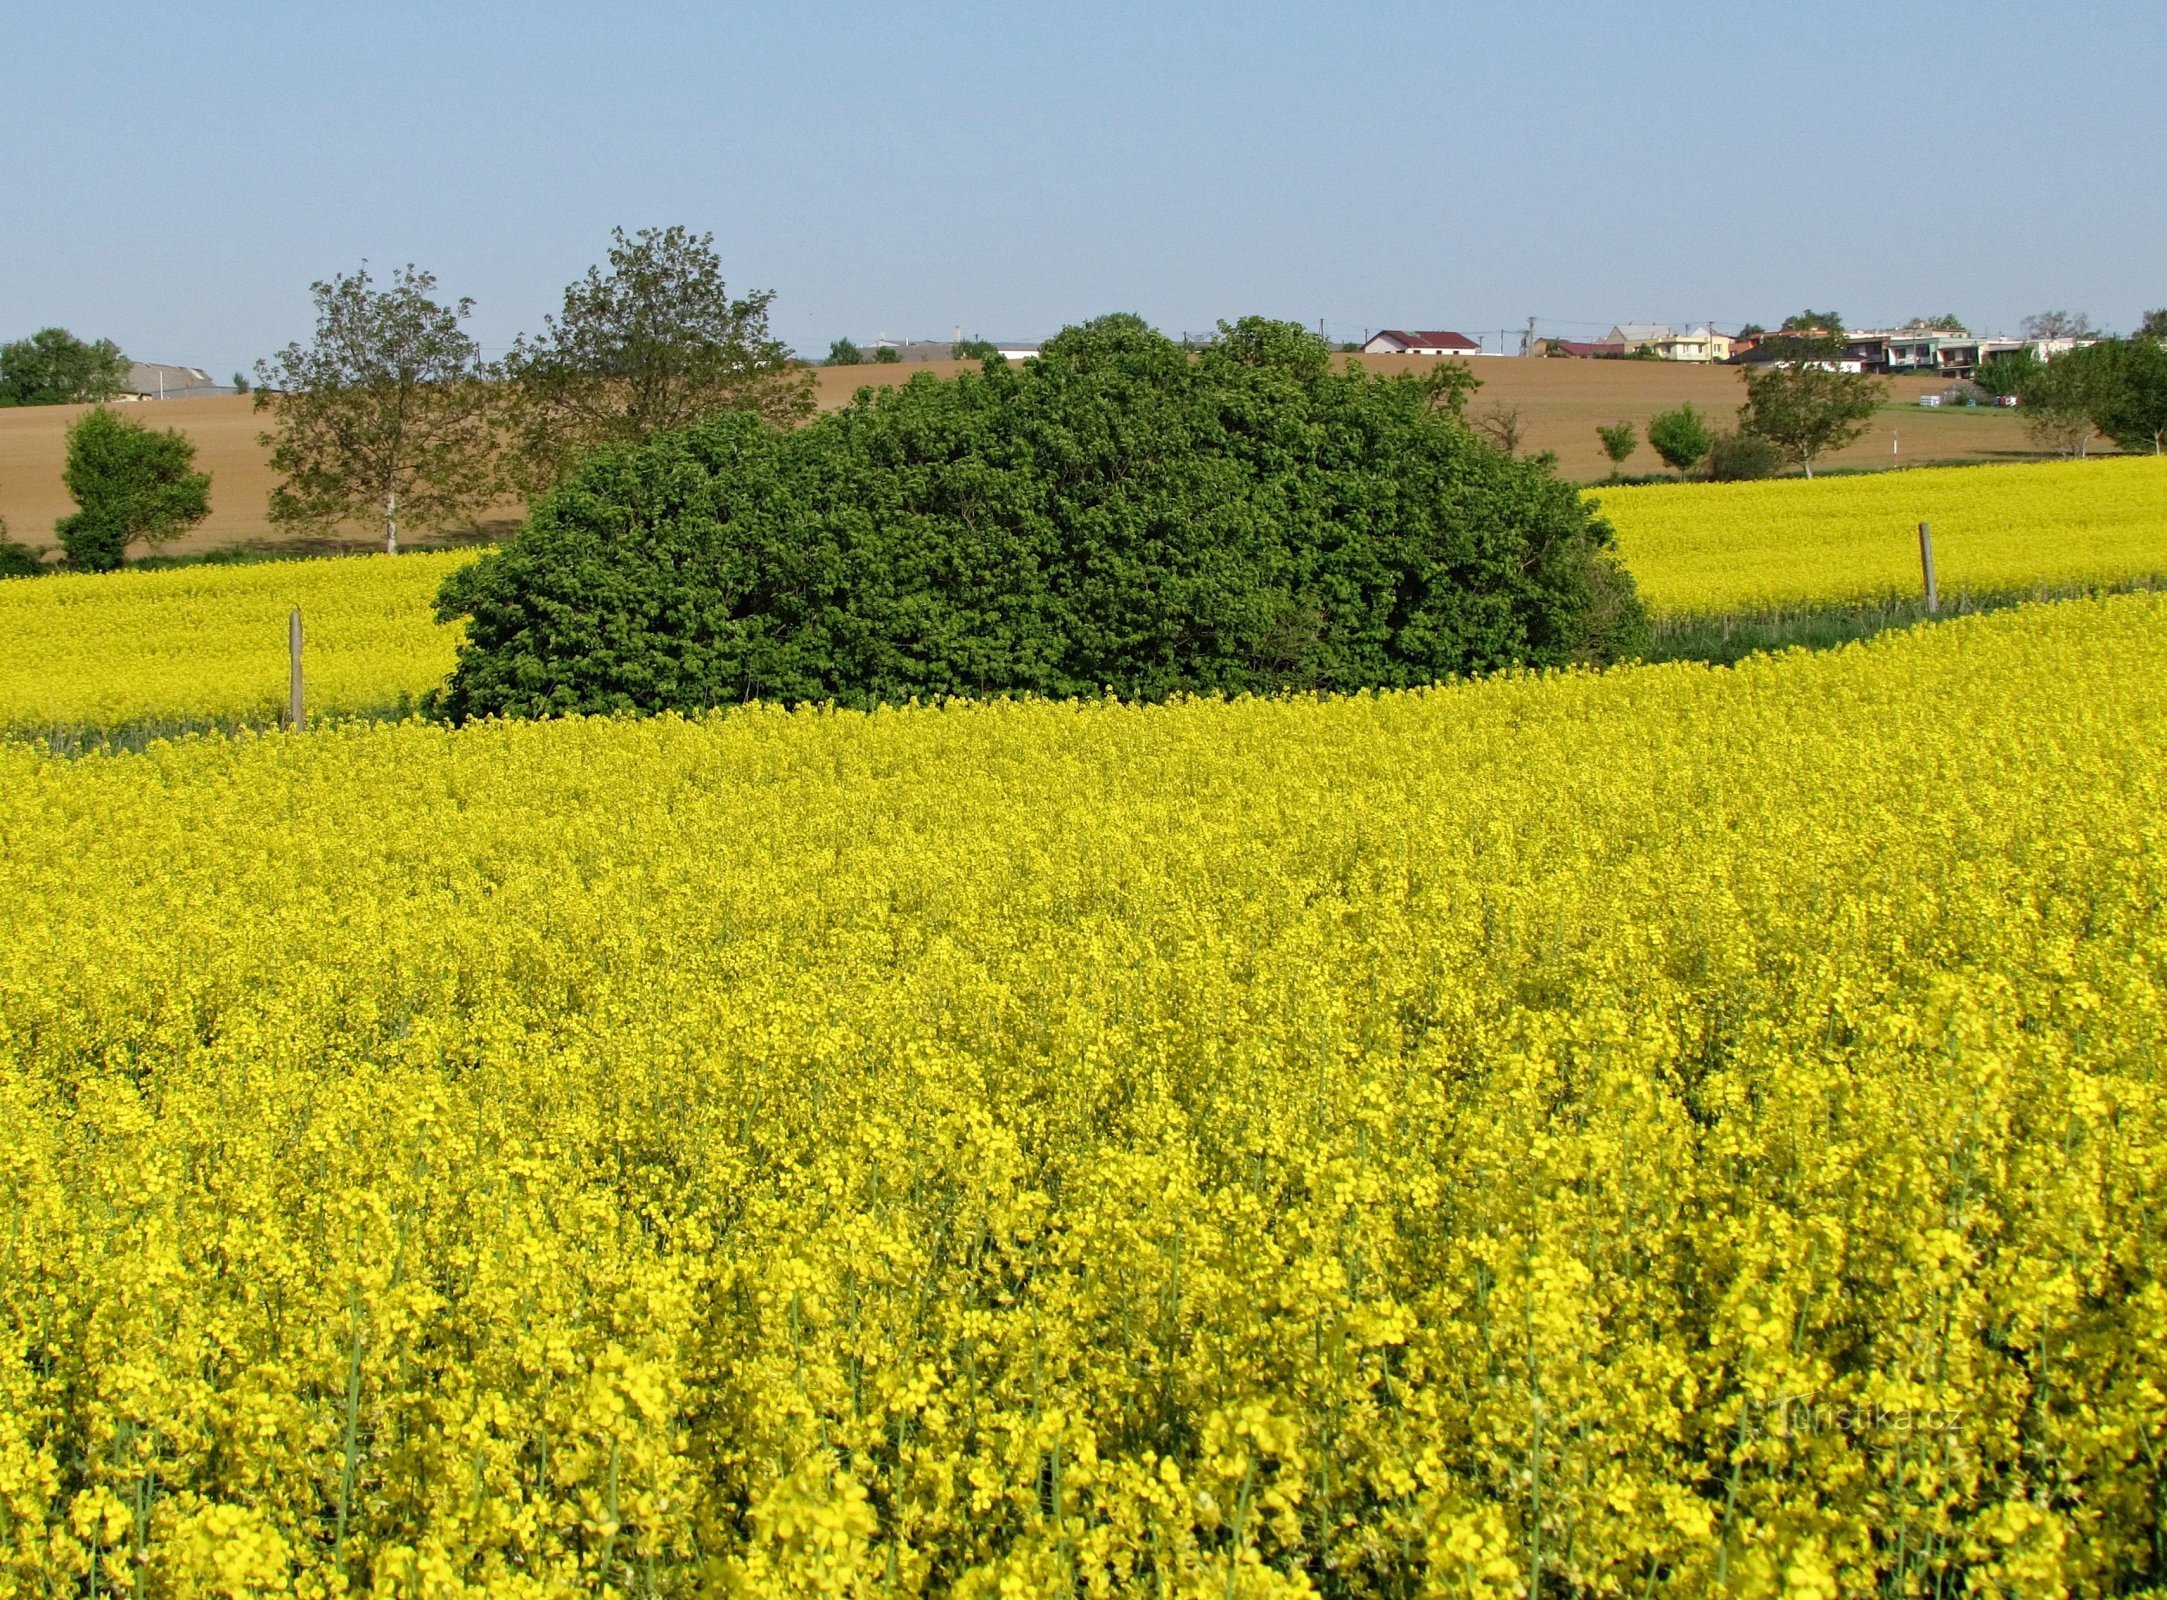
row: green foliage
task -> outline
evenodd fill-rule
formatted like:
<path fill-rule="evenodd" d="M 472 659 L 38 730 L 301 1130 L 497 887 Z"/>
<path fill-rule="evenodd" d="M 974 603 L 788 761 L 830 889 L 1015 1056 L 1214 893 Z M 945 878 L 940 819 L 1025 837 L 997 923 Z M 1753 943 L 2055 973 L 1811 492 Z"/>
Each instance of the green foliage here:
<path fill-rule="evenodd" d="M 1743 373 L 1749 399 L 1739 410 L 1740 430 L 1773 443 L 1812 477 L 1814 458 L 1855 441 L 1888 393 L 1888 384 L 1867 374 L 1836 371 L 1808 360 Z"/>
<path fill-rule="evenodd" d="M 101 406 L 86 413 L 68 431 L 64 480 L 79 509 L 56 523 L 56 532 L 70 567 L 92 571 L 114 570 L 124 562 L 128 548 L 137 541 L 155 549 L 209 516 L 209 477 L 193 470 L 195 444 L 178 430 L 155 430 Z"/>
<path fill-rule="evenodd" d="M 2155 342 L 2167 342 L 2167 307 L 2145 312 L 2134 337 Z"/>
<path fill-rule="evenodd" d="M 990 341 L 979 339 L 965 339 L 952 344 L 951 359 L 987 361 L 1000 358 L 999 349 Z"/>
<path fill-rule="evenodd" d="M 1840 342 L 1846 334 L 1846 327 L 1840 315 L 1832 311 L 1817 311 L 1809 309 L 1784 319 L 1780 327 L 1779 332 L 1827 335 Z"/>
<path fill-rule="evenodd" d="M 232 376 L 232 386 L 237 393 L 244 395 L 250 393 L 250 383 L 247 374 L 237 371 Z"/>
<path fill-rule="evenodd" d="M 2128 340 L 2108 340 L 2063 360 L 2085 358 L 2098 369 L 2093 421 L 2124 450 L 2167 453 L 2167 345 L 2142 337 Z"/>
<path fill-rule="evenodd" d="M 872 361 L 876 364 L 896 364 L 902 360 L 899 349 L 891 345 L 880 345 L 873 350 Z"/>
<path fill-rule="evenodd" d="M 1707 456 L 1714 440 L 1714 433 L 1707 421 L 1691 404 L 1687 403 L 1658 415 L 1649 424 L 1647 434 L 1649 444 L 1669 467 L 1681 473 L 1689 472 Z"/>
<path fill-rule="evenodd" d="M 1634 424 L 1627 419 L 1610 426 L 1598 426 L 1596 430 L 1602 449 L 1615 468 L 1621 466 L 1638 448 L 1638 435 Z"/>
<path fill-rule="evenodd" d="M 518 538 L 446 582 L 438 613 L 468 619 L 467 640 L 440 709 L 453 718 L 716 706 L 753 699 L 863 705 L 945 695 L 1159 696 L 1426 683 L 1457 673 L 1630 654 L 1646 627 L 1631 581 L 1609 556 L 1610 529 L 1543 464 L 1512 460 L 1477 437 L 1431 381 L 1330 372 L 1325 344 L 1294 325 L 1247 319 L 1195 358 L 1133 317 L 1114 316 L 1065 331 L 1030 365 L 996 364 L 946 380 L 925 373 L 788 432 L 747 414 L 725 414 L 639 447 L 602 451 L 535 507 Z"/>
<path fill-rule="evenodd" d="M 866 359 L 862 350 L 848 337 L 832 340 L 825 364 L 829 366 L 852 366 L 863 364 Z"/>
<path fill-rule="evenodd" d="M 585 453 L 605 445 L 638 443 L 721 410 L 743 409 L 787 425 L 812 414 L 815 380 L 768 327 L 771 290 L 731 299 L 710 234 L 694 235 L 679 225 L 630 235 L 615 229 L 606 276 L 598 266 L 565 290 L 561 315 L 546 318 L 542 335 L 519 338 L 504 363 L 522 488 L 538 494 L 565 474 Z"/>
<path fill-rule="evenodd" d="M 476 342 L 460 327 L 473 302 L 437 303 L 433 276 L 408 265 L 377 291 L 366 268 L 311 285 L 317 312 L 316 338 L 257 365 L 256 409 L 272 412 L 274 428 L 261 437 L 282 480 L 269 497 L 272 524 L 299 533 L 321 536 L 352 520 L 381 516 L 387 551 L 396 552 L 400 518 L 429 529 L 467 524 L 502 488 L 493 396 Z"/>
<path fill-rule="evenodd" d="M 103 402 L 124 391 L 130 366 L 118 347 L 107 339 L 88 344 L 62 328 L 52 327 L 0 346 L 0 407 Z"/>
<path fill-rule="evenodd" d="M 2116 346 L 2103 344 L 2071 350 L 2050 361 L 2036 362 L 2023 374 L 2020 388 L 2016 390 L 2028 431 L 2036 443 L 2059 454 L 2084 457 L 2102 416 L 2116 400 Z"/>
<path fill-rule="evenodd" d="M 0 578 L 40 575 L 50 570 L 36 549 L 9 538 L 5 521 L 0 518 Z"/>
<path fill-rule="evenodd" d="M 1768 330 L 1760 324 L 1749 322 L 1742 327 L 1735 337 L 1740 340 L 1754 339 L 1764 336 Z"/>
<path fill-rule="evenodd" d="M 1783 453 L 1771 442 L 1755 435 L 1738 432 L 1722 432 L 1713 437 L 1706 457 L 1708 474 L 1715 481 L 1750 481 L 1770 478 L 1779 474 L 1784 464 Z"/>
<path fill-rule="evenodd" d="M 1963 321 L 1953 313 L 1946 313 L 1932 317 L 1914 317 L 1907 326 L 1914 328 L 1936 331 L 1959 335 L 1968 335 L 1970 331 Z"/>
<path fill-rule="evenodd" d="M 2028 346 L 1998 355 L 1980 364 L 1974 375 L 1974 381 L 1990 393 L 1999 396 L 2021 396 L 2043 365 L 2033 349 Z"/>

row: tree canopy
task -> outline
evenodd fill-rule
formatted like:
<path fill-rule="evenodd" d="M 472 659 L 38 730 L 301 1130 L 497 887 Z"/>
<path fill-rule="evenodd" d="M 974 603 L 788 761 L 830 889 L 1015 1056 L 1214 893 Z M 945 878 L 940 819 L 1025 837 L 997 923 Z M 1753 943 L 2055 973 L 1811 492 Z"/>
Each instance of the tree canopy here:
<path fill-rule="evenodd" d="M 1843 372 L 1821 362 L 1805 360 L 1743 373 L 1748 397 L 1738 413 L 1741 432 L 1765 439 L 1782 451 L 1811 477 L 1815 458 L 1855 441 L 1888 393 L 1887 383 L 1864 374 Z"/>
<path fill-rule="evenodd" d="M 490 503 L 502 488 L 490 390 L 478 346 L 460 325 L 473 309 L 470 299 L 444 305 L 434 299 L 435 278 L 409 264 L 376 290 L 365 265 L 355 273 L 311 285 L 318 318 L 315 339 L 257 364 L 256 408 L 272 413 L 273 429 L 261 437 L 282 480 L 269 497 L 273 524 L 309 534 L 327 534 L 343 523 L 380 515 L 387 551 L 396 552 L 400 520 L 432 530 L 464 524 Z"/>
<path fill-rule="evenodd" d="M 615 229 L 606 273 L 597 266 L 565 290 L 560 314 L 546 318 L 541 335 L 520 337 L 502 365 L 509 383 L 522 486 L 537 493 L 562 476 L 586 452 L 604 445 L 637 443 L 723 410 L 745 410 L 786 426 L 810 415 L 814 404 L 813 375 L 769 329 L 770 290 L 731 299 L 710 234 L 694 235 L 679 225 L 631 234 Z"/>
<path fill-rule="evenodd" d="M 1666 464 L 1680 473 L 1689 472 L 1706 457 L 1714 441 L 1714 435 L 1705 418 L 1689 402 L 1657 415 L 1650 423 L 1647 432 L 1648 442 Z"/>
<path fill-rule="evenodd" d="M 1476 436 L 1450 394 L 1419 378 L 1331 373 L 1325 344 L 1299 327 L 1249 318 L 1196 358 L 1131 316 L 1113 316 L 1062 332 L 1034 362 L 941 379 L 928 372 L 790 431 L 743 411 L 597 454 L 534 507 L 520 536 L 446 582 L 438 613 L 467 620 L 467 638 L 440 710 L 453 717 L 710 707 L 753 699 L 863 705 L 945 695 L 1133 696 L 1413 684 L 1514 663 L 1605 659 L 1632 648 L 1643 620 L 1629 579 L 1609 556 L 1610 530 L 1544 463 L 1513 460 Z"/>
<path fill-rule="evenodd" d="M 83 341 L 64 329 L 50 326 L 22 339 L 0 345 L 0 407 L 104 402 L 126 389 L 129 361 L 111 340 Z"/>
<path fill-rule="evenodd" d="M 2125 451 L 2167 453 L 2167 348 L 2152 339 L 2109 339 L 2064 355 L 2050 365 L 2065 369 L 2064 377 L 2072 378 L 2069 398 L 2084 406 L 2091 422 Z"/>
<path fill-rule="evenodd" d="M 862 349 L 853 341 L 846 337 L 832 340 L 825 364 L 831 366 L 850 366 L 862 364 L 865 359 Z"/>
<path fill-rule="evenodd" d="M 71 567 L 95 572 L 119 568 L 132 544 L 140 542 L 155 548 L 203 520 L 209 513 L 209 477 L 193 469 L 195 445 L 179 430 L 155 430 L 102 406 L 86 412 L 68 431 L 64 480 L 79 509 L 56 522 L 56 534 Z"/>

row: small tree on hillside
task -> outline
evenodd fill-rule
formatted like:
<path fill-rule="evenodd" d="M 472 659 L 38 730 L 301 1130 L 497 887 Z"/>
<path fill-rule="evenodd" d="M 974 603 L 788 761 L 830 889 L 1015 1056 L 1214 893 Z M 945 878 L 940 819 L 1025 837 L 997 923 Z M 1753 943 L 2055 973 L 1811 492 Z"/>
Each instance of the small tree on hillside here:
<path fill-rule="evenodd" d="M 88 571 L 109 571 L 122 565 L 130 545 L 140 542 L 154 549 L 208 517 L 208 475 L 193 470 L 195 444 L 177 430 L 154 430 L 101 406 L 86 413 L 68 430 L 64 480 L 79 509 L 55 524 L 69 566 Z"/>
<path fill-rule="evenodd" d="M 1603 451 L 1613 465 L 1613 476 L 1617 475 L 1624 463 L 1637 449 L 1638 437 L 1635 425 L 1629 421 L 1621 421 L 1611 426 L 1598 426 L 1596 430 Z"/>
<path fill-rule="evenodd" d="M 977 360 L 982 361 L 1000 358 L 998 348 L 990 341 L 979 339 L 965 339 L 954 342 L 951 349 L 951 358 L 957 360 Z"/>
<path fill-rule="evenodd" d="M 583 454 L 601 445 L 640 443 L 660 432 L 677 430 L 718 411 L 745 409 L 781 426 L 803 421 L 814 409 L 813 375 L 768 328 L 772 290 L 730 299 L 710 234 L 694 235 L 679 225 L 630 235 L 615 229 L 606 274 L 597 266 L 565 290 L 560 316 L 546 318 L 541 335 L 520 338 L 503 364 L 513 404 L 521 484 L 534 493 L 557 481 Z"/>
<path fill-rule="evenodd" d="M 1668 466 L 1682 474 L 1690 471 L 1706 457 L 1714 441 L 1714 435 L 1703 416 L 1689 403 L 1660 414 L 1650 422 L 1647 433 L 1648 441 Z"/>
<path fill-rule="evenodd" d="M 502 486 L 490 388 L 477 345 L 461 326 L 473 302 L 437 303 L 434 276 L 407 265 L 376 291 L 365 265 L 354 274 L 311 285 L 317 312 L 316 338 L 257 365 L 256 408 L 272 412 L 273 430 L 260 436 L 282 481 L 271 493 L 269 515 L 274 525 L 306 533 L 326 534 L 344 522 L 381 514 L 386 552 L 396 553 L 400 518 L 429 529 L 466 523 L 495 498 Z"/>
<path fill-rule="evenodd" d="M 2167 307 L 2148 311 L 2144 314 L 2134 337 L 2155 342 L 2167 342 Z"/>
<path fill-rule="evenodd" d="M 893 345 L 879 345 L 873 350 L 872 361 L 876 364 L 895 364 L 901 361 L 900 349 Z"/>
<path fill-rule="evenodd" d="M 1856 441 L 1889 391 L 1886 383 L 1861 373 L 1841 372 L 1822 362 L 1804 361 L 1744 373 L 1748 397 L 1739 410 L 1740 431 L 1768 440 L 1801 466 L 1810 480 L 1815 458 Z"/>
<path fill-rule="evenodd" d="M 117 346 L 107 339 L 87 343 L 61 328 L 53 327 L 0 346 L 0 406 L 95 403 L 106 401 L 126 389 L 130 364 Z"/>
<path fill-rule="evenodd" d="M 862 364 L 865 359 L 863 352 L 853 341 L 846 337 L 832 341 L 825 364 L 829 366 L 852 366 Z"/>

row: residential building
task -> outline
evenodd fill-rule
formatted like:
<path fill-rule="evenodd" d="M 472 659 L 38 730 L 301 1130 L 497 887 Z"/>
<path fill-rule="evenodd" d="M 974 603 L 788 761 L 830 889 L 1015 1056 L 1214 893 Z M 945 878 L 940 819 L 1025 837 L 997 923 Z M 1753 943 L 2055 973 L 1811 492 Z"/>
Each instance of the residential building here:
<path fill-rule="evenodd" d="M 1473 356 L 1483 353 L 1478 342 L 1458 332 L 1438 330 L 1407 330 L 1389 329 L 1379 331 L 1360 347 L 1363 354 L 1401 354 L 1459 356 Z"/>
<path fill-rule="evenodd" d="M 1629 354 L 1646 350 L 1665 360 L 1703 363 L 1728 361 L 1731 357 L 1733 341 L 1706 324 L 1680 330 L 1665 324 L 1622 324 L 1614 327 L 1604 342 L 1622 347 L 1623 353 Z"/>

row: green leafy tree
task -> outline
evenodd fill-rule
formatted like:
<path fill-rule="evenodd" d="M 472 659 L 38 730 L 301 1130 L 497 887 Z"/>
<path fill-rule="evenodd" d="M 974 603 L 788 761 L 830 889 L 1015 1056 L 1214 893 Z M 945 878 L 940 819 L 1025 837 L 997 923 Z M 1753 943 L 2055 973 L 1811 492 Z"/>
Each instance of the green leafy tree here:
<path fill-rule="evenodd" d="M 2167 343 L 2167 307 L 2145 312 L 2135 337 L 2156 342 Z"/>
<path fill-rule="evenodd" d="M 250 391 L 250 383 L 246 374 L 236 371 L 232 378 L 232 386 L 238 394 L 247 395 Z"/>
<path fill-rule="evenodd" d="M 1248 318 L 1195 355 L 1125 315 L 1065 330 L 1034 360 L 874 390 L 794 431 L 739 412 L 594 457 L 534 507 L 519 538 L 446 582 L 438 615 L 467 619 L 466 643 L 439 710 L 450 717 L 706 707 L 755 699 L 861 706 L 948 695 L 1134 696 L 1409 685 L 1510 664 L 1616 658 L 1636 649 L 1646 624 L 1630 579 L 1610 556 L 1610 529 L 1550 468 L 1493 449 L 1419 377 L 1333 373 L 1324 341 L 1295 325 Z"/>
<path fill-rule="evenodd" d="M 1846 334 L 1846 327 L 1840 315 L 1832 311 L 1817 311 L 1810 309 L 1785 318 L 1778 331 L 1785 333 L 1815 334 L 1829 336 L 1840 342 Z"/>
<path fill-rule="evenodd" d="M 1707 421 L 1691 404 L 1687 403 L 1658 415 L 1650 422 L 1647 432 L 1648 442 L 1668 466 L 1682 474 L 1689 472 L 1707 456 L 1714 439 L 1714 433 Z"/>
<path fill-rule="evenodd" d="M 566 289 L 560 314 L 546 319 L 541 335 L 519 338 L 505 361 L 522 487 L 536 494 L 561 477 L 585 453 L 603 445 L 635 444 L 724 410 L 746 410 L 784 426 L 804 420 L 814 410 L 814 376 L 769 329 L 770 290 L 731 299 L 710 234 L 695 235 L 679 225 L 630 234 L 615 229 L 606 273 L 598 265 Z"/>
<path fill-rule="evenodd" d="M 863 363 L 865 359 L 862 349 L 846 337 L 832 341 L 825 364 L 829 366 L 855 366 Z"/>
<path fill-rule="evenodd" d="M 873 350 L 872 361 L 876 364 L 895 364 L 901 361 L 900 350 L 893 345 L 879 345 Z"/>
<path fill-rule="evenodd" d="M 1749 322 L 1742 327 L 1736 336 L 1737 340 L 1744 340 L 1760 338 L 1766 334 L 1768 330 L 1760 324 Z"/>
<path fill-rule="evenodd" d="M 2125 450 L 2167 454 L 2167 345 L 2143 337 L 2122 341 L 2107 341 L 2064 360 L 2090 357 L 2099 369 L 2094 418 L 2097 427 Z"/>
<path fill-rule="evenodd" d="M 1913 318 L 1908 325 L 1914 328 L 1937 331 L 1959 335 L 1969 335 L 1970 329 L 1953 313 L 1945 313 L 1938 316 Z"/>
<path fill-rule="evenodd" d="M 1638 448 L 1638 435 L 1634 424 L 1628 420 L 1609 426 L 1597 426 L 1596 431 L 1603 451 L 1613 465 L 1613 475 Z"/>
<path fill-rule="evenodd" d="M 61 328 L 45 328 L 27 338 L 0 345 L 0 407 L 105 402 L 126 389 L 130 364 L 117 346 L 107 339 L 87 343 Z"/>
<path fill-rule="evenodd" d="M 999 358 L 999 350 L 992 342 L 980 339 L 966 339 L 958 341 L 952 346 L 951 357 L 957 360 L 990 360 Z"/>
<path fill-rule="evenodd" d="M 1810 480 L 1816 458 L 1857 440 L 1890 390 L 1886 382 L 1861 373 L 1847 373 L 1815 361 L 1804 360 L 1743 373 L 1748 398 L 1739 410 L 1739 431 L 1767 440 L 1803 469 Z"/>
<path fill-rule="evenodd" d="M 56 522 L 56 533 L 71 568 L 103 572 L 120 567 L 133 543 L 156 548 L 209 516 L 209 475 L 193 470 L 195 444 L 178 430 L 155 430 L 101 406 L 86 413 L 68 430 L 64 480 L 79 509 Z"/>
<path fill-rule="evenodd" d="M 1974 375 L 1974 381 L 1993 395 L 2020 398 L 2044 364 L 2029 346 L 1997 355 L 1980 364 Z"/>
<path fill-rule="evenodd" d="M 2082 458 L 2087 456 L 2091 439 L 2100 430 L 2099 419 L 2112 405 L 2115 390 L 2114 347 L 2096 345 L 2072 350 L 2050 361 L 2036 362 L 2022 379 L 2022 387 L 2016 391 L 2027 429 L 2035 443 L 2058 454 Z"/>
<path fill-rule="evenodd" d="M 379 291 L 365 268 L 311 285 L 318 319 L 315 339 L 257 364 L 256 408 L 272 413 L 273 427 L 261 437 L 282 480 L 270 496 L 269 516 L 275 526 L 320 536 L 350 522 L 381 516 L 386 552 L 396 553 L 401 519 L 428 530 L 464 525 L 497 497 L 503 487 L 494 417 L 496 403 L 478 347 L 462 327 L 473 302 L 438 303 L 433 276 L 408 264 Z"/>

